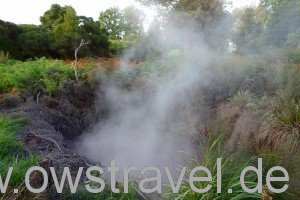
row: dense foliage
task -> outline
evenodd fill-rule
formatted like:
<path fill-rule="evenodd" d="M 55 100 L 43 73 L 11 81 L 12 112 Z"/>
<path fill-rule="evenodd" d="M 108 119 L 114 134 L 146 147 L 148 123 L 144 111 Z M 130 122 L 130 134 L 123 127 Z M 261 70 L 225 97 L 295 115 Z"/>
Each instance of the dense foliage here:
<path fill-rule="evenodd" d="M 283 46 L 294 47 L 299 47 L 300 13 L 300 2 L 296 0 L 276 0 L 272 1 L 266 0 L 262 0 L 258 7 L 249 7 L 237 10 L 235 14 L 236 21 L 234 30 L 232 34 L 232 40 L 237 44 L 238 52 L 241 54 L 255 53 L 268 50 L 268 48 L 278 48 Z"/>
<path fill-rule="evenodd" d="M 116 8 L 112 8 L 100 13 L 99 21 L 95 21 L 91 18 L 77 15 L 75 10 L 70 6 L 66 6 L 62 7 L 57 4 L 53 4 L 49 10 L 40 17 L 41 25 L 18 25 L 0 20 L 0 51 L 7 52 L 15 59 L 25 59 L 37 57 L 45 57 L 69 59 L 73 59 L 75 47 L 79 45 L 81 39 L 90 40 L 91 44 L 82 48 L 79 54 L 82 56 L 106 56 L 117 55 L 128 45 L 123 45 L 122 40 L 126 39 L 127 43 L 136 40 L 142 32 L 142 23 L 140 11 L 132 7 L 125 8 L 124 11 Z"/>
<path fill-rule="evenodd" d="M 0 64 L 0 73 L 2 77 L 0 81 L 0 93 L 8 92 L 13 91 L 20 91 L 28 93 L 36 94 L 41 93 L 52 94 L 56 93 L 66 84 L 74 82 L 75 78 L 73 68 L 69 65 L 61 61 L 54 61 L 43 58 L 38 60 L 30 60 L 25 62 L 17 61 L 11 61 L 6 64 Z M 83 82 L 90 68 L 79 68 L 79 74 Z"/>

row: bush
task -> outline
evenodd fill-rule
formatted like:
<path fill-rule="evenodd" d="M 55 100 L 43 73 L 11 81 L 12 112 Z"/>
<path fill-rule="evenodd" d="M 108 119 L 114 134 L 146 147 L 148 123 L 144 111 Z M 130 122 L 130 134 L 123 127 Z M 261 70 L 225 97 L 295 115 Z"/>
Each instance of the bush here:
<path fill-rule="evenodd" d="M 122 40 L 110 39 L 109 42 L 109 49 L 111 56 L 117 56 L 121 55 L 123 51 L 131 45 L 131 42 Z"/>

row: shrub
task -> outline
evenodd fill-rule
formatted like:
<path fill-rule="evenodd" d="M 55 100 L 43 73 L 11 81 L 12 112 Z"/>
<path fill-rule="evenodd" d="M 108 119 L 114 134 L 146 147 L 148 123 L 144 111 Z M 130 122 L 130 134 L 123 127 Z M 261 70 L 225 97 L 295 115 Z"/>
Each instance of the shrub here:
<path fill-rule="evenodd" d="M 123 51 L 131 45 L 131 42 L 126 41 L 122 40 L 110 39 L 109 41 L 110 45 L 109 46 L 109 50 L 111 54 L 111 56 L 116 56 L 121 55 Z"/>

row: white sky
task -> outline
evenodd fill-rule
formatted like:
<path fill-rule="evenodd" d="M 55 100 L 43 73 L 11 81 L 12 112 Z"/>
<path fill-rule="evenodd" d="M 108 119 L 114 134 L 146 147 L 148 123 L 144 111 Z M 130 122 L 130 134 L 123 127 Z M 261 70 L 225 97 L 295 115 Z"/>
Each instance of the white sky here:
<path fill-rule="evenodd" d="M 50 8 L 51 4 L 57 3 L 62 6 L 67 5 L 72 5 L 75 9 L 78 15 L 82 15 L 96 19 L 98 18 L 100 11 L 105 10 L 110 7 L 117 6 L 123 8 L 129 5 L 135 5 L 134 0 L 82 0 L 84 1 L 76 0 L 0 0 L 0 18 L 1 20 L 13 22 L 19 24 L 39 24 L 39 17 L 43 15 L 44 12 Z M 231 0 L 233 7 L 232 9 L 248 5 L 253 5 L 257 4 L 260 0 Z M 154 12 L 147 8 L 145 11 L 148 18 L 152 16 Z"/>

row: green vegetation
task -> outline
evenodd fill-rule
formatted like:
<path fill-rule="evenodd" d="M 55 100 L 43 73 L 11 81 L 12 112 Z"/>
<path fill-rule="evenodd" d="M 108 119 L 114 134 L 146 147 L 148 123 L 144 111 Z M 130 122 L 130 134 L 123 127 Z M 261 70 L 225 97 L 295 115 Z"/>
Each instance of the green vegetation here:
<path fill-rule="evenodd" d="M 258 157 L 262 157 L 264 162 L 263 171 L 267 170 L 274 165 L 279 165 L 289 169 L 291 180 L 290 189 L 284 194 L 267 194 L 276 199 L 292 199 L 298 196 L 297 181 L 300 177 L 298 172 L 294 172 L 300 160 L 295 158 L 299 150 L 300 138 L 300 103 L 300 84 L 299 80 L 300 74 L 299 62 L 296 58 L 300 55 L 299 49 L 279 49 L 267 54 L 242 56 L 238 57 L 225 57 L 216 62 L 214 66 L 208 69 L 216 78 L 207 86 L 199 86 L 198 90 L 203 91 L 198 98 L 198 106 L 211 106 L 216 112 L 206 134 L 208 142 L 201 145 L 204 159 L 199 160 L 195 158 L 187 163 L 190 169 L 200 165 L 207 167 L 212 172 L 213 176 L 216 175 L 216 158 L 223 157 L 223 189 L 224 193 L 217 195 L 215 177 L 213 177 L 212 189 L 208 193 L 198 194 L 191 190 L 188 182 L 184 181 L 179 194 L 166 193 L 166 196 L 170 199 L 261 199 L 261 195 L 244 193 L 238 184 L 240 171 L 246 166 L 255 165 Z M 144 79 L 151 75 L 151 80 L 155 80 L 153 76 L 158 78 L 168 76 L 168 69 L 176 67 L 177 60 L 167 59 L 142 62 L 140 70 L 124 77 L 119 75 L 118 81 L 127 81 L 132 84 L 140 79 Z M 255 176 L 246 177 L 250 184 L 256 182 Z M 228 188 L 234 188 L 232 194 L 227 193 Z M 198 188 L 203 188 L 207 185 L 199 183 Z M 294 162 L 285 162 L 292 159 Z M 207 73 L 204 68 L 203 73 Z"/>
<path fill-rule="evenodd" d="M 40 17 L 41 25 L 19 25 L 0 20 L 0 99 L 4 106 L 0 105 L 0 109 L 10 103 L 9 95 L 17 94 L 53 96 L 65 92 L 67 86 L 87 83 L 92 70 L 93 56 L 121 56 L 125 49 L 131 49 L 125 63 L 130 65 L 135 60 L 134 70 L 122 71 L 111 71 L 107 79 L 115 81 L 117 86 L 122 86 L 126 92 L 148 84 L 157 84 L 157 80 L 171 77 L 176 69 L 190 64 L 199 67 L 203 67 L 202 76 L 204 84 L 195 85 L 191 95 L 193 103 L 191 110 L 195 112 L 203 108 L 211 111 L 211 121 L 206 128 L 195 125 L 203 135 L 203 141 L 200 145 L 203 159 L 195 158 L 187 162 L 189 169 L 202 165 L 210 169 L 213 175 L 212 189 L 208 193 L 199 194 L 192 191 L 187 180 L 185 180 L 178 194 L 164 193 L 168 199 L 261 199 L 263 194 L 247 194 L 241 188 L 239 182 L 240 171 L 246 166 L 255 165 L 258 157 L 264 157 L 264 172 L 271 166 L 280 165 L 288 169 L 291 178 L 289 190 L 284 194 L 266 194 L 275 199 L 299 199 L 299 175 L 300 122 L 300 2 L 296 0 L 261 0 L 259 6 L 236 10 L 231 14 L 224 9 L 225 1 L 214 0 L 210 1 L 202 0 L 189 1 L 183 0 L 140 0 L 143 4 L 158 3 L 168 12 L 163 18 L 154 20 L 147 33 L 143 33 L 143 14 L 135 8 L 129 7 L 123 10 L 112 8 L 101 12 L 97 21 L 85 16 L 78 16 L 74 7 L 55 4 Z M 19 186 L 23 179 L 26 169 L 35 164 L 38 159 L 32 155 L 24 156 L 28 153 L 15 136 L 19 129 L 26 121 L 22 116 L 5 116 L 0 114 L 0 174 L 6 174 L 9 166 L 15 167 L 10 187 Z M 140 195 L 132 183 L 129 194 L 113 194 L 108 188 L 101 194 L 90 194 L 82 188 L 75 194 L 63 193 L 63 199 L 139 199 Z M 91 57 L 87 67 L 79 67 L 78 72 L 80 81 L 76 82 L 73 68 L 69 61 L 55 60 L 51 59 L 73 59 L 75 48 L 81 40 L 91 41 L 91 45 L 85 45 L 79 52 L 79 57 Z M 195 45 L 205 46 L 210 66 L 202 66 L 202 60 L 197 60 L 198 52 L 190 52 L 185 48 Z M 223 194 L 216 194 L 216 160 L 222 156 Z M 228 37 L 238 47 L 231 56 L 225 55 L 225 48 Z M 250 186 L 256 183 L 256 176 L 248 174 L 246 178 Z M 169 25 L 174 26 L 175 32 L 168 36 L 168 28 L 161 30 Z M 207 183 L 197 183 L 196 187 L 205 188 Z M 161 39 L 168 40 L 169 46 L 160 43 Z M 188 30 L 182 34 L 176 35 L 177 30 Z M 227 189 L 232 189 L 234 193 L 227 193 Z M 23 62 L 14 59 L 27 60 Z M 117 185 L 122 189 L 122 184 Z"/>
<path fill-rule="evenodd" d="M 8 52 L 14 59 L 18 59 L 25 60 L 29 58 L 41 57 L 54 58 L 73 59 L 74 55 L 74 46 L 78 45 L 83 38 L 86 41 L 91 41 L 90 45 L 84 47 L 80 52 L 80 56 L 87 56 L 91 57 L 98 56 L 111 56 L 118 55 L 127 45 L 120 45 L 124 39 L 130 43 L 138 39 L 142 32 L 142 15 L 140 11 L 133 7 L 128 7 L 123 10 L 112 8 L 100 13 L 99 21 L 95 21 L 91 18 L 83 16 L 78 16 L 73 7 L 69 6 L 61 6 L 57 4 L 53 4 L 49 10 L 40 17 L 41 25 L 18 25 L 0 20 L 0 51 Z M 114 42 L 109 42 L 109 40 L 118 40 Z M 0 63 L 2 62 L 0 58 Z"/>
<path fill-rule="evenodd" d="M 21 143 L 17 140 L 16 134 L 21 126 L 27 122 L 26 118 L 18 116 L 3 116 L 1 113 L 0 118 L 0 160 L 1 158 L 0 167 L 0 174 L 4 176 L 7 172 L 9 167 L 14 167 L 14 172 L 12 175 L 9 186 L 12 188 L 19 186 L 23 180 L 25 176 L 26 170 L 37 164 L 37 157 L 30 155 L 25 156 L 24 152 L 26 151 Z"/>
<path fill-rule="evenodd" d="M 299 41 L 300 13 L 299 14 L 300 4 L 298 0 L 261 0 L 259 6 L 255 7 L 249 7 L 242 9 L 236 10 L 234 14 L 236 19 L 236 22 L 232 36 L 233 40 L 237 45 L 237 52 L 240 54 L 256 53 L 263 52 L 270 48 L 280 48 L 284 46 L 291 47 L 299 47 Z"/>
<path fill-rule="evenodd" d="M 74 82 L 75 78 L 74 71 L 71 65 L 66 64 L 62 61 L 50 60 L 43 58 L 36 60 L 30 60 L 25 62 L 17 61 L 11 61 L 6 64 L 0 64 L 0 73 L 2 77 L 0 81 L 0 93 L 9 92 L 12 90 L 22 91 L 23 92 L 37 94 L 40 92 L 48 94 L 54 94 L 60 91 L 64 85 L 69 82 Z M 87 68 L 79 68 L 79 75 L 83 82 L 87 77 L 87 75 L 91 68 L 85 67 Z"/>
<path fill-rule="evenodd" d="M 112 56 L 116 55 L 121 56 L 121 55 L 124 50 L 132 45 L 132 42 L 128 41 L 113 39 L 109 39 L 110 46 L 109 49 L 110 53 Z"/>
<path fill-rule="evenodd" d="M 10 59 L 10 54 L 7 52 L 6 54 L 4 51 L 0 51 L 0 64 L 3 63 L 3 64 L 7 63 Z"/>
<path fill-rule="evenodd" d="M 214 139 L 210 139 L 209 144 L 206 144 L 207 146 L 203 148 L 204 159 L 200 161 L 196 159 L 189 162 L 193 162 L 189 165 L 189 169 L 192 169 L 198 166 L 204 166 L 208 168 L 212 174 L 212 182 L 208 183 L 211 184 L 211 189 L 206 193 L 197 193 L 192 190 L 189 185 L 189 181 L 187 180 L 184 181 L 178 194 L 167 194 L 168 199 L 175 199 L 182 200 L 189 199 L 193 200 L 200 199 L 206 200 L 215 199 L 236 199 L 234 200 L 243 199 L 261 199 L 261 194 L 255 193 L 251 194 L 246 192 L 241 188 L 240 183 L 240 174 L 244 168 L 251 165 L 257 161 L 256 157 L 249 158 L 240 156 L 238 157 L 228 154 L 222 143 L 223 142 L 222 137 L 224 126 L 219 130 L 213 130 L 217 132 L 209 132 L 213 135 Z M 217 158 L 222 158 L 222 193 L 220 194 L 217 193 L 217 166 L 216 164 Z M 257 182 L 257 178 L 254 173 L 249 173 L 245 178 L 248 187 L 254 186 Z M 207 182 L 198 182 L 194 185 L 199 189 L 207 187 Z M 199 177 L 206 176 L 205 173 L 199 173 L 194 174 Z M 228 193 L 228 189 L 232 189 L 233 193 Z M 190 172 L 191 170 L 187 170 Z"/>

